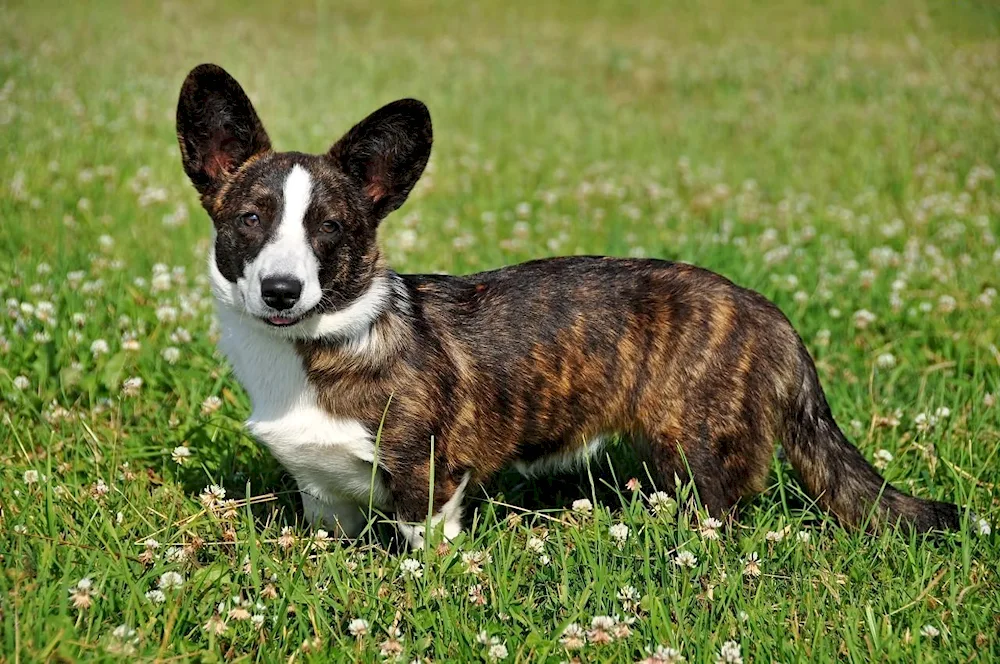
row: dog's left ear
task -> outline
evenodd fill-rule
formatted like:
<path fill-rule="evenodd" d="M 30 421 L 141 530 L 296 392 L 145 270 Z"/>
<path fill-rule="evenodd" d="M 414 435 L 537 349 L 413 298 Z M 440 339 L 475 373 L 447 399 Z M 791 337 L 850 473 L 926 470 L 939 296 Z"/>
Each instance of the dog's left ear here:
<path fill-rule="evenodd" d="M 330 149 L 329 156 L 342 171 L 357 182 L 372 202 L 377 220 L 401 206 L 424 170 L 430 154 L 432 142 L 432 127 L 429 112 L 423 103 L 414 99 L 403 99 L 391 103 L 374 112 L 351 129 Z"/>

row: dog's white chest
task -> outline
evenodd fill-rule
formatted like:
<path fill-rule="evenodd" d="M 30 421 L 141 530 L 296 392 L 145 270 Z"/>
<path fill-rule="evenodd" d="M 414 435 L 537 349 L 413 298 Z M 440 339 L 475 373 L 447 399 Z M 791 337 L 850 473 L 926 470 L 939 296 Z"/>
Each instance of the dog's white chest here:
<path fill-rule="evenodd" d="M 307 380 L 301 359 L 290 342 L 255 329 L 223 306 L 219 308 L 221 335 L 219 345 L 229 360 L 239 380 L 251 397 L 253 410 L 246 427 L 295 478 L 303 492 L 325 499 L 348 499 L 367 505 L 369 493 L 374 489 L 374 504 L 381 507 L 387 494 L 378 477 L 373 475 L 374 437 L 360 421 L 332 416 L 318 406 L 316 390 Z"/>

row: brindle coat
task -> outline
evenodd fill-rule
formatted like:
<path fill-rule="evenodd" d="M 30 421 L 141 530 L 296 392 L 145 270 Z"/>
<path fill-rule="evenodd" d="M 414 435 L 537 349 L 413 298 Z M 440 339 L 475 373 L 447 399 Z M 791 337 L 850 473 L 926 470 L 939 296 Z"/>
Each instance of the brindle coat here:
<path fill-rule="evenodd" d="M 178 108 L 178 130 L 184 165 L 216 226 L 221 271 L 235 282 L 244 259 L 268 239 L 266 228 L 251 236 L 231 225 L 246 201 L 280 189 L 280 176 L 299 163 L 320 179 L 322 196 L 305 220 L 307 229 L 334 215 L 343 226 L 335 239 L 313 236 L 325 296 L 320 311 L 334 311 L 360 296 L 378 278 L 389 280 L 391 296 L 368 330 L 367 353 L 359 353 L 353 340 L 327 337 L 297 341 L 297 351 L 322 405 L 330 414 L 359 420 L 372 431 L 382 428 L 377 462 L 400 520 L 421 521 L 427 510 L 433 448 L 434 505 L 444 505 L 467 474 L 480 483 L 514 461 L 530 462 L 572 451 L 605 434 L 622 433 L 639 442 L 661 487 L 673 487 L 675 476 L 693 479 L 701 501 L 715 514 L 727 513 L 740 499 L 763 490 L 775 441 L 780 440 L 809 493 L 846 524 L 860 524 L 872 512 L 883 521 L 901 521 L 921 531 L 958 526 L 958 511 L 955 505 L 914 498 L 886 484 L 835 424 L 809 354 L 785 316 L 762 296 L 701 268 L 667 261 L 580 257 L 541 260 L 467 276 L 395 275 L 381 259 L 375 235 L 379 222 L 403 202 L 425 166 L 431 145 L 431 122 L 424 105 L 409 99 L 388 105 L 355 127 L 324 156 L 273 152 L 259 119 L 239 85 L 221 69 L 207 65 L 195 69 L 184 84 Z"/>

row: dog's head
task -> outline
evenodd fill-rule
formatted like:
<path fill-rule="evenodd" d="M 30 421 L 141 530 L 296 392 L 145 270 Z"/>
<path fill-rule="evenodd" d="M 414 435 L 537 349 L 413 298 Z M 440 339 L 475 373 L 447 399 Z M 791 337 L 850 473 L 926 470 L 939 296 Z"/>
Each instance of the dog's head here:
<path fill-rule="evenodd" d="M 376 311 L 389 290 L 380 275 L 376 231 L 381 220 L 403 203 L 427 164 L 432 142 L 431 119 L 422 102 L 407 98 L 385 105 L 355 126 L 322 155 L 273 151 L 260 119 L 240 85 L 219 66 L 205 64 L 192 70 L 182 86 L 177 111 L 177 131 L 184 168 L 214 222 L 215 238 L 210 264 L 214 293 L 224 304 L 286 336 L 301 338 L 341 332 Z"/>

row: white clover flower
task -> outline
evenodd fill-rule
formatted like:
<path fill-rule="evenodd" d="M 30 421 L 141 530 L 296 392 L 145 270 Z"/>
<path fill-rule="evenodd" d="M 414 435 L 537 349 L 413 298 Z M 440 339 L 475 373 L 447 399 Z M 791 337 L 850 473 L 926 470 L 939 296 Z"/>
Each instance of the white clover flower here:
<path fill-rule="evenodd" d="M 423 565 L 417 560 L 413 558 L 406 558 L 400 564 L 400 573 L 403 578 L 420 579 L 423 574 Z"/>
<path fill-rule="evenodd" d="M 708 517 L 701 521 L 700 533 L 703 539 L 710 540 L 718 540 L 720 536 L 719 537 L 718 529 L 722 527 L 722 523 L 719 519 L 712 517 Z"/>
<path fill-rule="evenodd" d="M 877 320 L 876 314 L 864 309 L 862 309 L 855 312 L 853 316 L 853 322 L 855 327 L 859 329 L 865 329 Z"/>
<path fill-rule="evenodd" d="M 462 553 L 461 558 L 466 569 L 466 573 L 475 574 L 482 572 L 483 566 L 492 562 L 492 556 L 488 552 L 482 551 L 469 551 Z"/>
<path fill-rule="evenodd" d="M 89 609 L 93 603 L 92 597 L 94 590 L 92 582 L 89 577 L 85 577 L 79 580 L 75 586 L 69 589 L 70 598 L 75 609 L 82 610 Z"/>
<path fill-rule="evenodd" d="M 174 571 L 168 571 L 161 575 L 158 581 L 158 588 L 162 590 L 170 590 L 177 589 L 183 586 L 184 580 L 180 574 Z"/>
<path fill-rule="evenodd" d="M 109 344 L 103 339 L 97 339 L 90 344 L 90 351 L 93 357 L 97 357 L 109 353 Z"/>
<path fill-rule="evenodd" d="M 527 540 L 526 545 L 526 549 L 530 552 L 537 554 L 543 553 L 545 546 L 545 541 L 537 537 L 532 537 Z"/>
<path fill-rule="evenodd" d="M 609 534 L 616 543 L 619 549 L 623 548 L 625 543 L 629 536 L 629 527 L 623 523 L 619 523 L 612 525 L 609 529 Z"/>
<path fill-rule="evenodd" d="M 664 646 L 657 646 L 654 650 L 646 649 L 650 656 L 645 659 L 641 660 L 636 664 L 679 664 L 685 661 L 685 657 L 681 654 L 680 650 Z"/>
<path fill-rule="evenodd" d="M 189 553 L 188 549 L 186 547 L 178 546 L 173 546 L 166 551 L 165 558 L 168 562 L 175 563 L 180 563 L 184 562 L 188 559 Z"/>
<path fill-rule="evenodd" d="M 886 369 L 893 369 L 896 365 L 896 359 L 894 355 L 890 353 L 882 353 L 876 359 L 876 364 L 879 368 Z"/>
<path fill-rule="evenodd" d="M 769 542 L 781 542 L 784 538 L 786 534 L 786 530 L 778 530 L 776 531 L 768 531 L 765 535 L 765 540 Z"/>
<path fill-rule="evenodd" d="M 647 498 L 651 511 L 656 515 L 671 512 L 676 506 L 676 501 L 669 493 L 662 491 L 656 491 Z"/>
<path fill-rule="evenodd" d="M 559 640 L 563 647 L 570 651 L 577 650 L 585 646 L 586 632 L 578 623 L 569 623 L 564 629 Z"/>
<path fill-rule="evenodd" d="M 467 590 L 467 597 L 471 603 L 481 606 L 486 603 L 486 598 L 484 592 L 483 584 L 471 584 Z"/>
<path fill-rule="evenodd" d="M 161 273 L 153 276 L 150 282 L 150 290 L 154 293 L 161 293 L 170 290 L 172 286 L 172 281 L 169 273 Z"/>
<path fill-rule="evenodd" d="M 199 497 L 200 502 L 206 507 L 211 508 L 225 499 L 226 493 L 225 488 L 219 485 L 213 484 L 205 487 Z"/>
<path fill-rule="evenodd" d="M 24 483 L 29 485 L 34 484 L 39 482 L 40 476 L 37 470 L 26 470 L 23 475 L 23 479 Z"/>
<path fill-rule="evenodd" d="M 719 655 L 716 660 L 716 664 L 743 664 L 743 659 L 741 653 L 741 647 L 737 642 L 729 640 L 725 642 L 720 649 Z"/>
<path fill-rule="evenodd" d="M 914 423 L 918 432 L 926 432 L 932 429 L 938 422 L 938 416 L 921 412 L 914 417 Z"/>
<path fill-rule="evenodd" d="M 496 661 L 504 659 L 508 656 L 508 650 L 505 644 L 501 643 L 497 643 L 490 646 L 487 652 L 487 656 L 490 661 Z"/>
<path fill-rule="evenodd" d="M 210 634 L 221 635 L 225 633 L 228 627 L 228 625 L 222 617 L 216 614 L 210 617 L 208 621 L 203 626 L 203 630 Z"/>
<path fill-rule="evenodd" d="M 122 640 L 129 639 L 135 636 L 136 631 L 128 626 L 127 624 L 121 624 L 113 630 L 112 635 L 114 638 Z"/>
<path fill-rule="evenodd" d="M 926 624 L 921 628 L 920 632 L 924 637 L 932 639 L 938 637 L 940 633 L 939 629 L 934 626 L 930 624 Z"/>
<path fill-rule="evenodd" d="M 803 530 L 801 530 L 796 533 L 796 537 L 799 542 L 804 544 L 809 542 L 811 537 L 810 532 Z"/>
<path fill-rule="evenodd" d="M 36 318 L 43 322 L 50 323 L 54 320 L 56 313 L 54 305 L 50 302 L 46 301 L 41 301 L 37 303 L 35 313 Z"/>
<path fill-rule="evenodd" d="M 206 398 L 201 405 L 201 415 L 209 415 L 215 413 L 222 407 L 223 403 L 220 397 L 213 395 Z"/>
<path fill-rule="evenodd" d="M 312 547 L 321 550 L 326 550 L 332 540 L 327 531 L 320 528 L 315 531 L 312 540 Z"/>
<path fill-rule="evenodd" d="M 143 385 L 143 379 L 139 377 L 130 377 L 123 382 L 122 387 L 122 393 L 128 397 L 133 397 L 138 395 Z"/>
<path fill-rule="evenodd" d="M 573 501 L 571 508 L 573 512 L 583 515 L 590 515 L 593 511 L 593 505 L 589 499 L 584 498 Z"/>
<path fill-rule="evenodd" d="M 178 327 L 170 336 L 170 341 L 175 344 L 182 345 L 191 343 L 193 336 L 186 328 Z"/>
<path fill-rule="evenodd" d="M 991 525 L 985 518 L 979 517 L 974 517 L 974 527 L 977 534 L 981 536 L 989 536 L 992 531 Z"/>
<path fill-rule="evenodd" d="M 618 600 L 622 603 L 623 608 L 626 612 L 630 612 L 637 608 L 640 598 L 639 592 L 634 586 L 626 585 L 621 588 L 617 595 Z"/>
<path fill-rule="evenodd" d="M 156 309 L 155 314 L 159 322 L 164 323 L 172 323 L 176 321 L 178 317 L 178 310 L 174 307 L 167 305 L 163 305 Z"/>
<path fill-rule="evenodd" d="M 164 592 L 158 589 L 154 589 L 149 591 L 144 594 L 147 600 L 154 604 L 163 604 L 166 600 L 166 596 Z"/>
<path fill-rule="evenodd" d="M 602 645 L 610 643 L 615 640 L 615 633 L 618 622 L 617 618 L 612 616 L 594 616 L 591 621 L 591 629 L 587 631 L 587 640 L 596 645 Z"/>
<path fill-rule="evenodd" d="M 369 624 L 367 620 L 356 618 L 351 620 L 347 628 L 349 633 L 356 638 L 361 638 L 369 633 Z"/>
<path fill-rule="evenodd" d="M 174 346 L 170 346 L 166 348 L 161 352 L 162 358 L 169 364 L 173 365 L 179 360 L 180 356 L 180 350 Z"/>
<path fill-rule="evenodd" d="M 691 552 L 686 550 L 682 550 L 677 552 L 673 560 L 674 564 L 680 567 L 694 568 L 698 563 L 698 558 Z"/>
<path fill-rule="evenodd" d="M 759 555 L 755 552 L 751 552 L 745 560 L 744 574 L 747 576 L 757 577 L 761 575 L 760 562 Z"/>
<path fill-rule="evenodd" d="M 882 471 L 887 467 L 889 463 L 893 461 L 894 457 L 887 449 L 879 449 L 874 455 L 874 466 Z"/>
<path fill-rule="evenodd" d="M 174 462 L 182 466 L 192 455 L 191 450 L 186 446 L 181 445 L 174 448 L 171 453 L 171 457 Z"/>

